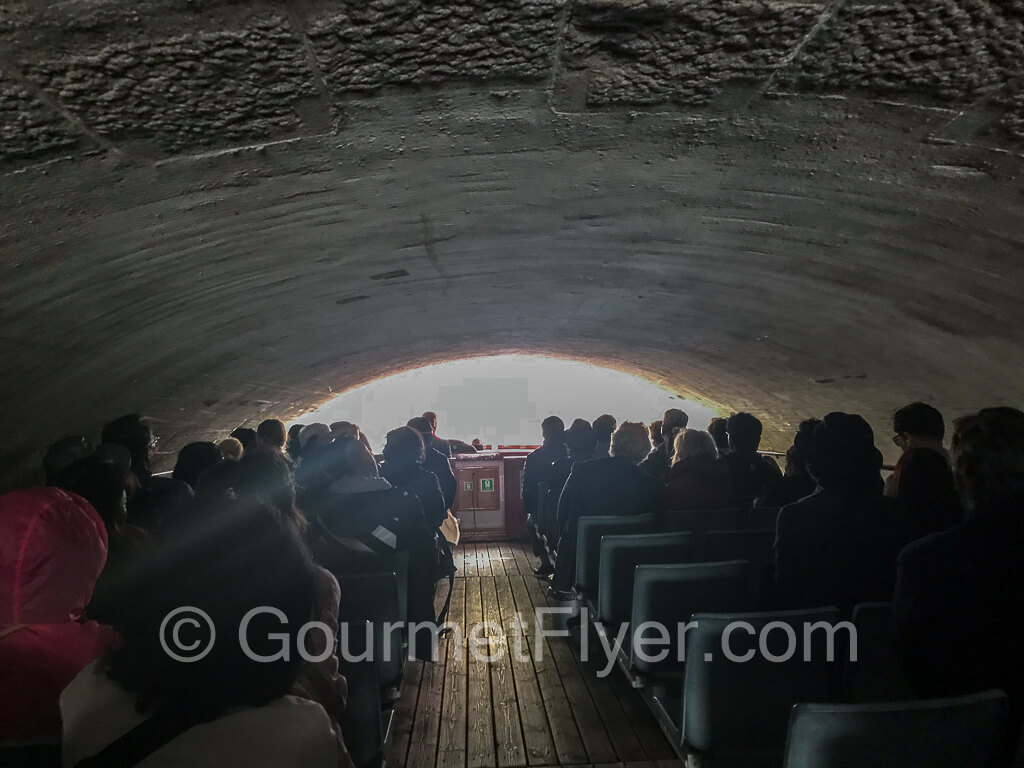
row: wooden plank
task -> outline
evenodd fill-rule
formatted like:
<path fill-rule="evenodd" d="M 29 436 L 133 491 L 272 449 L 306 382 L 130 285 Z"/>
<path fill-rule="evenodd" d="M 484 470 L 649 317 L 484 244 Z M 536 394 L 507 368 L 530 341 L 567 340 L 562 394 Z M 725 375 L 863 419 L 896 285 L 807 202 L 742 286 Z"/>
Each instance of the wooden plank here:
<path fill-rule="evenodd" d="M 392 738 L 387 750 L 387 764 L 400 767 L 405 766 L 411 742 L 416 709 L 422 677 L 423 663 L 418 661 L 411 661 L 406 664 L 403 674 L 403 686 L 401 696 L 394 709 L 394 720 L 392 726 Z"/>
<path fill-rule="evenodd" d="M 585 764 L 588 758 L 561 681 L 552 660 L 548 641 L 544 640 L 539 646 L 540 653 L 536 653 L 537 648 L 533 645 L 536 629 L 534 625 L 534 605 L 529 593 L 526 580 L 520 575 L 509 579 L 516 607 L 526 622 L 527 647 L 532 658 L 534 673 L 547 717 L 558 764 Z M 531 574 L 530 579 L 537 581 Z"/>
<path fill-rule="evenodd" d="M 506 768 L 512 766 L 523 766 L 527 765 L 522 729 L 510 656 L 512 649 L 506 638 L 498 605 L 497 588 L 493 576 L 481 579 L 484 619 L 488 624 L 489 652 L 493 660 L 488 664 L 491 681 L 492 707 L 494 718 L 497 765 Z M 502 581 L 508 581 L 502 576 Z"/>
<path fill-rule="evenodd" d="M 465 578 L 472 578 L 477 577 L 479 573 L 476 555 L 476 546 L 474 542 L 465 542 L 459 546 L 463 557 L 462 574 Z"/>
<path fill-rule="evenodd" d="M 626 762 L 650 759 L 651 756 L 638 736 L 626 712 L 622 695 L 613 688 L 612 678 L 623 678 L 614 660 L 607 676 L 599 678 L 598 673 L 603 670 L 609 662 L 604 658 L 605 650 L 596 637 L 592 637 L 590 644 L 590 661 L 583 662 L 575 652 L 571 654 L 588 689 L 618 759 Z M 659 742 L 666 742 L 648 712 Z M 634 690 L 625 699 L 639 702 L 640 698 Z M 641 705 L 641 709 L 647 710 Z"/>
<path fill-rule="evenodd" d="M 488 664 L 475 658 L 471 646 L 467 655 L 468 687 L 467 707 L 468 717 L 467 752 L 467 768 L 493 768 L 496 764 L 494 725 Z M 481 597 L 481 579 L 466 577 L 466 632 L 467 644 L 472 644 L 471 633 L 472 627 L 483 620 L 483 609 Z"/>
<path fill-rule="evenodd" d="M 516 621 L 517 611 L 508 576 L 495 579 L 501 624 L 506 634 L 520 717 L 522 726 L 527 763 L 532 766 L 548 765 L 555 762 L 555 749 L 549 724 L 532 659 L 529 635 L 524 632 L 517 645 L 514 637 L 517 631 Z M 516 569 L 515 578 L 520 578 Z"/>
<path fill-rule="evenodd" d="M 439 727 L 442 703 L 442 695 L 444 676 L 444 665 L 437 663 L 425 663 L 407 763 L 407 768 L 434 768 L 436 764 Z"/>
<path fill-rule="evenodd" d="M 465 625 L 466 591 L 467 579 L 457 579 L 453 589 L 448 621 L 460 628 L 449 638 L 443 692 L 443 701 L 438 748 L 437 767 L 442 768 L 465 768 L 467 748 L 467 709 L 468 679 L 466 667 L 466 648 L 463 631 Z"/>
<path fill-rule="evenodd" d="M 481 577 L 491 577 L 493 574 L 489 557 L 489 547 L 487 543 L 483 542 L 478 542 L 475 544 L 476 550 L 478 573 Z"/>

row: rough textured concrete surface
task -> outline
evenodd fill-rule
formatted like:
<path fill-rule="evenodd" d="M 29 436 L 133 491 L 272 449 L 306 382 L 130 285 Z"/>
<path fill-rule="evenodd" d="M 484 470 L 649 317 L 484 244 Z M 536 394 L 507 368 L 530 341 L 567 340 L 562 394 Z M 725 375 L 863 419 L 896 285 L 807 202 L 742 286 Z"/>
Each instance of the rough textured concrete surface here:
<path fill-rule="evenodd" d="M 725 411 L 749 409 L 764 418 L 766 445 L 785 449 L 798 420 L 842 408 L 869 418 L 889 459 L 888 420 L 893 408 L 915 398 L 934 402 L 951 416 L 986 405 L 1024 403 L 1024 94 L 1021 2 L 846 3 L 661 0 L 336 1 L 244 2 L 225 0 L 21 0 L 0 5 L 0 420 L 5 427 L 0 460 L 2 482 L 26 476 L 47 443 L 69 432 L 96 433 L 103 422 L 126 411 L 141 410 L 156 420 L 166 463 L 185 439 L 210 439 L 270 415 L 288 418 L 350 387 L 415 366 L 466 356 L 525 351 L 587 360 L 643 375 Z"/>
<path fill-rule="evenodd" d="M 809 32 L 822 11 L 822 2 L 763 2 L 759 0 L 727 0 L 718 3 L 695 0 L 581 0 L 575 3 L 563 54 L 567 70 L 584 70 L 587 76 L 586 99 L 590 105 L 678 103 L 684 105 L 706 105 L 721 92 L 722 86 L 763 82 Z"/>

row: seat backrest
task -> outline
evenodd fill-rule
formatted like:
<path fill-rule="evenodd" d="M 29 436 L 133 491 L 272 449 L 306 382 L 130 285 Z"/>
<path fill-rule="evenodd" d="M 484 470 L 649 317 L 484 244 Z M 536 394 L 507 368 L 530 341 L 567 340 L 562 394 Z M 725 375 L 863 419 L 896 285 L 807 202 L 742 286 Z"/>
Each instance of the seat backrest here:
<path fill-rule="evenodd" d="M 653 514 L 628 516 L 584 516 L 577 520 L 576 585 L 581 594 L 596 593 L 598 584 L 598 575 L 600 564 L 600 544 L 602 536 L 611 534 L 652 533 L 656 530 L 656 520 Z"/>
<path fill-rule="evenodd" d="M 772 507 L 754 506 L 750 511 L 746 523 L 746 527 L 753 530 L 771 529 L 774 534 L 776 529 L 779 507 Z"/>
<path fill-rule="evenodd" d="M 665 512 L 663 516 L 663 530 L 670 532 L 690 531 L 694 533 L 699 543 L 708 531 L 729 530 L 739 529 L 742 515 L 741 510 L 734 508 L 713 510 L 677 510 Z"/>
<path fill-rule="evenodd" d="M 704 564 L 660 565 L 640 565 L 635 568 L 633 602 L 631 620 L 630 662 L 632 667 L 646 677 L 671 678 L 681 675 L 683 667 L 682 624 L 688 623 L 694 613 L 712 611 L 748 611 L 756 605 L 756 581 L 750 564 L 744 561 Z M 659 644 L 644 648 L 640 644 L 644 638 L 659 638 Z M 667 643 L 661 641 L 665 633 L 669 634 Z"/>
<path fill-rule="evenodd" d="M 339 608 L 339 623 L 348 624 L 350 631 L 362 631 L 354 628 L 369 624 L 371 628 L 374 653 L 373 658 L 377 663 L 381 685 L 393 684 L 402 673 L 407 655 L 404 650 L 405 636 L 403 631 L 389 630 L 387 625 L 405 625 L 406 617 L 400 613 L 399 590 L 396 576 L 391 572 L 361 575 L 346 575 L 339 579 L 341 598 Z M 343 628 L 342 639 L 346 639 Z"/>
<path fill-rule="evenodd" d="M 360 639 L 369 636 L 370 630 L 364 625 L 350 627 L 352 641 L 347 654 L 340 654 L 339 672 L 345 676 L 348 687 L 348 699 L 341 722 L 345 744 L 356 766 L 379 765 L 383 756 L 384 738 L 380 717 L 382 703 L 376 662 L 369 660 L 355 660 L 365 654 L 367 649 Z"/>
<path fill-rule="evenodd" d="M 688 749 L 705 756 L 708 761 L 739 762 L 752 765 L 780 763 L 784 752 L 789 713 L 794 704 L 802 702 L 829 702 L 835 700 L 834 667 L 827 648 L 828 631 L 820 627 L 808 633 L 808 628 L 819 623 L 835 626 L 840 616 L 835 607 L 815 610 L 742 614 L 694 615 L 694 625 L 686 635 L 686 672 L 683 693 L 682 738 Z"/>
<path fill-rule="evenodd" d="M 343 540 L 340 539 L 315 547 L 314 554 L 318 562 L 334 574 L 340 581 L 344 578 L 368 576 L 378 574 L 395 574 L 398 590 L 398 610 L 403 622 L 408 615 L 408 585 L 409 553 L 405 551 L 397 551 L 390 554 L 386 554 L 356 550 L 343 546 Z"/>
<path fill-rule="evenodd" d="M 775 534 L 774 530 L 735 530 L 733 531 L 709 531 L 704 537 L 702 558 L 704 562 L 713 562 L 735 560 L 747 560 L 759 571 L 774 560 L 773 546 Z"/>
<path fill-rule="evenodd" d="M 843 678 L 843 699 L 848 702 L 885 702 L 904 701 L 917 698 L 906 679 L 896 650 L 892 603 L 861 603 L 854 607 L 852 621 L 856 629 L 856 661 L 850 659 L 845 667 Z"/>
<path fill-rule="evenodd" d="M 990 691 L 963 697 L 895 703 L 851 704 L 797 704 L 791 715 L 784 768 L 932 768 L 997 768 L 1006 764 L 1007 698 L 1002 691 Z"/>
<path fill-rule="evenodd" d="M 629 621 L 631 616 L 635 568 L 640 564 L 681 564 L 694 562 L 696 555 L 692 533 L 669 533 L 606 535 L 601 538 L 599 564 L 597 599 L 597 608 L 600 620 L 613 625 Z"/>

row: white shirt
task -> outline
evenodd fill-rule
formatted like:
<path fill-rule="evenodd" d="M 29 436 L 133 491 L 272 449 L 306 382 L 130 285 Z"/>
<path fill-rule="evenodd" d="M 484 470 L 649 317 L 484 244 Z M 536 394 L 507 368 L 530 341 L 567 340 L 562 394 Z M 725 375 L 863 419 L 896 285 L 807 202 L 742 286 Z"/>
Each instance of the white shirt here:
<path fill-rule="evenodd" d="M 139 768 L 222 768 L 227 765 L 253 768 L 338 768 L 337 740 L 327 713 L 315 702 L 286 695 L 263 707 L 237 709 L 213 721 L 192 727 L 138 763 Z M 146 718 L 135 711 L 134 697 L 100 671 L 99 662 L 92 662 L 62 692 L 60 704 L 63 723 L 62 766 L 72 768 L 81 760 L 94 755 Z"/>

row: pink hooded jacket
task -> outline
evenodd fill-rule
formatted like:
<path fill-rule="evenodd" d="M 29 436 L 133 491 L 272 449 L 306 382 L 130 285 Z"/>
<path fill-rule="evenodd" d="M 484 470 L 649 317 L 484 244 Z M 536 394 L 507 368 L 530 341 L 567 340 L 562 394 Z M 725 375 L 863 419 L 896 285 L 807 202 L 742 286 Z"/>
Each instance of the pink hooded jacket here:
<path fill-rule="evenodd" d="M 16 491 L 0 496 L 0 741 L 51 741 L 60 737 L 59 694 L 83 667 L 111 647 L 116 638 L 111 629 L 80 619 L 107 558 L 107 534 L 102 520 L 88 502 L 78 496 L 56 488 L 47 487 Z"/>

